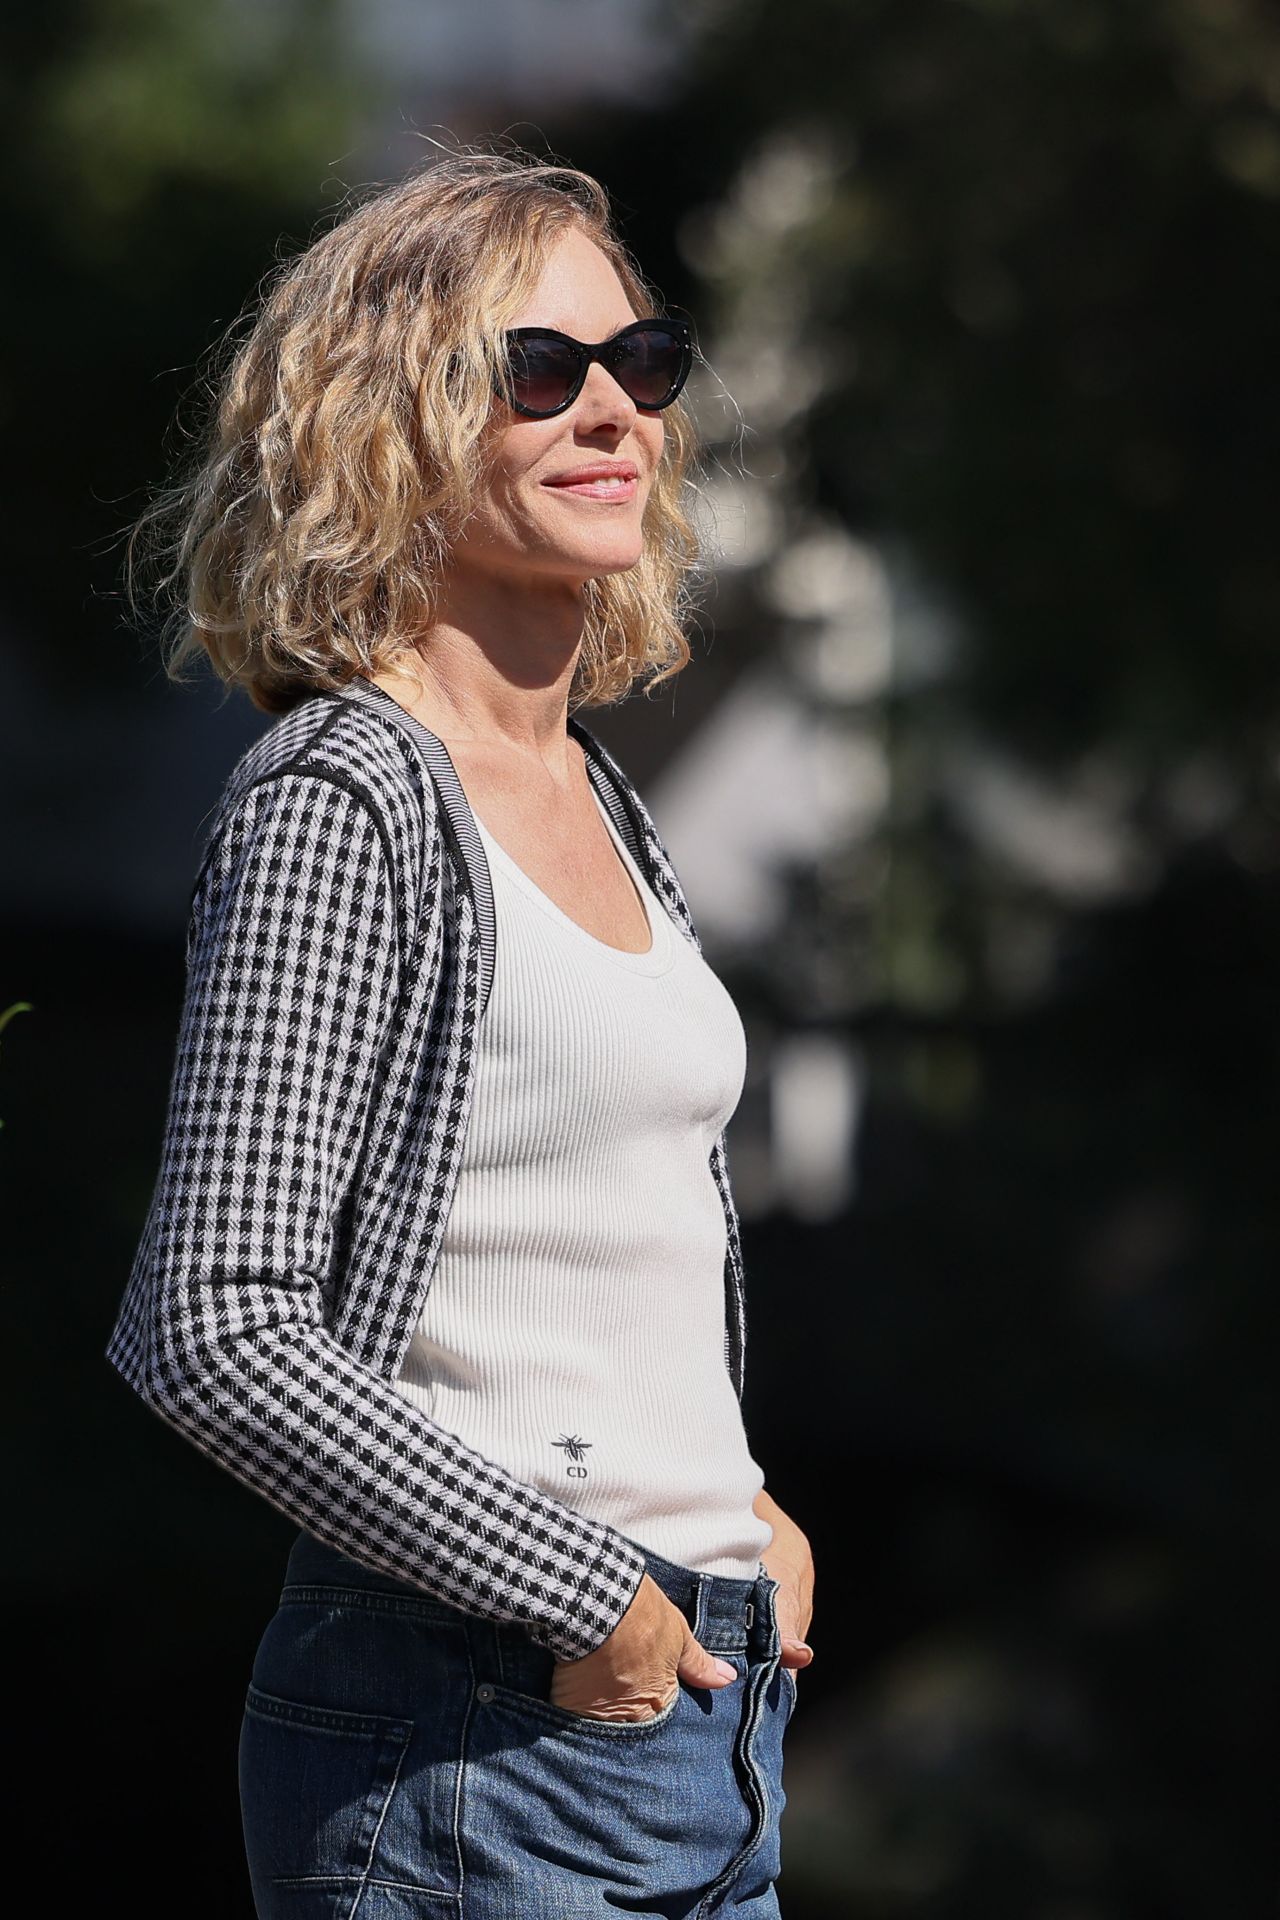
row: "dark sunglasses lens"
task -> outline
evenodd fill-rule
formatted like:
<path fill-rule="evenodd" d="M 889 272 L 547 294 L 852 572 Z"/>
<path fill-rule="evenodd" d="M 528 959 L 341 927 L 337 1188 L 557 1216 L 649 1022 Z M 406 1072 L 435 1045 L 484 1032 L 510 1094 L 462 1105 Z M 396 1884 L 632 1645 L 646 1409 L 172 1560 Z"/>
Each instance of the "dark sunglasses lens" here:
<path fill-rule="evenodd" d="M 578 369 L 578 357 L 572 348 L 553 338 L 532 337 L 510 343 L 508 362 L 514 397 L 517 404 L 539 412 L 550 411 L 561 405 L 573 387 Z"/>
<path fill-rule="evenodd" d="M 681 338 L 668 329 L 655 327 L 631 333 L 617 343 L 609 358 L 610 370 L 638 406 L 656 407 L 675 397 L 672 388 L 678 388 L 684 368 L 685 352 Z"/>

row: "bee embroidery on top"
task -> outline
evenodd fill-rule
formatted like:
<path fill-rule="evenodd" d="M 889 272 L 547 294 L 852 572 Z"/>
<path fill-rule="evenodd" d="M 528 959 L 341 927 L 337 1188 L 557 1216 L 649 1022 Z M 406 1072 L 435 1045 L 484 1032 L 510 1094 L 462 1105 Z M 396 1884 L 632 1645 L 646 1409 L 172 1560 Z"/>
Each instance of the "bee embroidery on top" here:
<path fill-rule="evenodd" d="M 563 1448 L 570 1463 L 566 1470 L 567 1477 L 587 1478 L 587 1468 L 582 1463 L 585 1451 L 594 1443 L 587 1442 L 578 1436 L 562 1436 L 553 1445 Z"/>

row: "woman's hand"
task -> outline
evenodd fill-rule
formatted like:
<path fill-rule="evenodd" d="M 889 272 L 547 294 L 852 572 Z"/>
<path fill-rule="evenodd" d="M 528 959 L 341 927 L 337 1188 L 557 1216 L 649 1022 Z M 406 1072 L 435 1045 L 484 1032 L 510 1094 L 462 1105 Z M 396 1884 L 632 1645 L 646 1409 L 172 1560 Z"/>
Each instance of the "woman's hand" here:
<path fill-rule="evenodd" d="M 592 1653 L 572 1661 L 557 1661 L 552 1677 L 551 1702 L 567 1710 L 595 1719 L 638 1721 L 654 1717 L 673 1701 L 682 1681 L 697 1688 L 721 1688 L 739 1677 L 735 1668 L 700 1646 L 682 1613 L 646 1572 L 631 1603 L 612 1633 Z"/>
<path fill-rule="evenodd" d="M 809 1665 L 815 1655 L 805 1638 L 811 1620 L 814 1585 L 814 1565 L 808 1539 L 799 1527 L 762 1488 L 753 1503 L 753 1511 L 774 1525 L 773 1539 L 761 1558 L 770 1577 L 779 1583 L 780 1590 L 775 1601 L 782 1647 L 781 1665 L 798 1669 Z"/>

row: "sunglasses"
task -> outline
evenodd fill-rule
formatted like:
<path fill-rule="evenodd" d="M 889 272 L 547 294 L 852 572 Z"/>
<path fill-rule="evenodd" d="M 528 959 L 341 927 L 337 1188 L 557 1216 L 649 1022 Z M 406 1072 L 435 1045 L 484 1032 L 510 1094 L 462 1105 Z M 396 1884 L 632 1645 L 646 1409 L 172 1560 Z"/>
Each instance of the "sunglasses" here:
<path fill-rule="evenodd" d="M 601 343 L 592 345 L 550 328 L 522 327 L 505 331 L 506 385 L 495 381 L 495 391 L 523 416 L 548 419 L 568 408 L 581 392 L 591 362 L 600 361 L 637 406 L 654 411 L 671 405 L 683 388 L 694 358 L 690 323 L 677 319 L 645 318 L 632 323 Z"/>

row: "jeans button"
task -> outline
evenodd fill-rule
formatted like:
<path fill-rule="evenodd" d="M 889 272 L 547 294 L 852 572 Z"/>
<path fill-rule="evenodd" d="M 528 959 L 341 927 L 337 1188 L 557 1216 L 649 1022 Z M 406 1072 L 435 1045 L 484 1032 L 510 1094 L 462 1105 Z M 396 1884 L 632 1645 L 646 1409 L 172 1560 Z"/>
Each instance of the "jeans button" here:
<path fill-rule="evenodd" d="M 493 1700 L 495 1691 L 494 1687 L 486 1682 L 477 1687 L 476 1694 L 479 1701 L 487 1703 Z"/>

